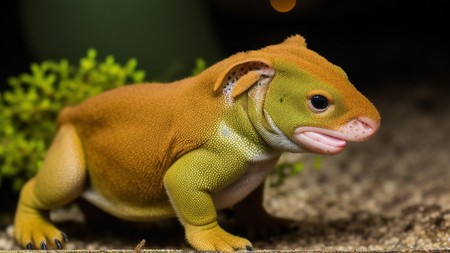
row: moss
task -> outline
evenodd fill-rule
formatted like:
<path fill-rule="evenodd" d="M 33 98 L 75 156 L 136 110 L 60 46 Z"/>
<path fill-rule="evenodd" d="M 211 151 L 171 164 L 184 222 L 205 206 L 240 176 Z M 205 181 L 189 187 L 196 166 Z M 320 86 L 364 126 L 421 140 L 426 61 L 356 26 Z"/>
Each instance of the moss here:
<path fill-rule="evenodd" d="M 274 187 L 276 187 L 275 188 L 280 186 L 284 183 L 286 179 L 290 177 L 298 174 L 304 170 L 305 168 L 305 163 L 301 162 L 284 162 L 286 163 L 281 163 L 276 166 L 271 172 L 269 178 L 269 186 Z M 315 169 L 320 169 L 322 166 L 322 157 L 318 155 L 316 155 L 313 160 L 312 167 Z"/>

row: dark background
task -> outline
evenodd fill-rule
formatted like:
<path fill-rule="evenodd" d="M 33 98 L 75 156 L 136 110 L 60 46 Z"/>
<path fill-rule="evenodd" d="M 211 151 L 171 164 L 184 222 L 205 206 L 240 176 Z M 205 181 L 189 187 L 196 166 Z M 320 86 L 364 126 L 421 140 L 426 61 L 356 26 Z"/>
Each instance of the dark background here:
<path fill-rule="evenodd" d="M 449 1 L 410 1 L 404 0 L 390 1 L 386 0 L 372 1 L 348 0 L 300 0 L 292 12 L 278 13 L 270 5 L 269 0 L 228 1 L 224 0 L 198 1 L 175 1 L 103 0 L 89 1 L 77 0 L 55 1 L 6 0 L 2 2 L 0 89 L 5 90 L 7 78 L 28 71 L 31 62 L 49 59 L 56 60 L 67 58 L 75 65 L 91 46 L 99 50 L 100 60 L 107 54 L 114 54 L 120 63 L 134 56 L 140 61 L 139 68 L 146 70 L 148 79 L 168 81 L 189 75 L 196 57 L 203 57 L 210 64 L 238 51 L 253 49 L 280 42 L 288 36 L 297 33 L 305 37 L 309 47 L 345 69 L 352 82 L 360 89 L 376 88 L 382 91 L 388 85 L 406 85 L 410 82 L 432 83 L 448 86 L 450 65 L 450 45 L 448 35 Z M 168 8 L 160 6 L 165 2 L 169 4 Z M 180 30 L 174 32 L 174 26 Z M 40 49 L 38 43 L 44 44 Z"/>

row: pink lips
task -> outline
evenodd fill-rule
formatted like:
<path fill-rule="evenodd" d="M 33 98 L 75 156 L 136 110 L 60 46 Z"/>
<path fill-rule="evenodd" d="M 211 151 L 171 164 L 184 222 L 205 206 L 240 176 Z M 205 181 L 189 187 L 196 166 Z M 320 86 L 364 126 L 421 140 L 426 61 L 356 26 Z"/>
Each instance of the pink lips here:
<path fill-rule="evenodd" d="M 362 141 L 370 139 L 377 131 L 379 127 L 379 123 L 369 118 L 363 117 L 359 117 L 350 121 L 336 130 L 313 127 L 299 127 L 294 132 L 294 141 L 300 145 L 313 152 L 324 154 L 336 154 L 342 151 L 346 145 L 346 141 Z"/>
<path fill-rule="evenodd" d="M 307 131 L 295 135 L 295 140 L 300 144 L 306 148 L 312 151 L 317 153 L 328 154 L 336 154 L 340 152 L 345 148 L 346 144 L 345 140 L 328 135 L 316 132 L 311 131 Z"/>

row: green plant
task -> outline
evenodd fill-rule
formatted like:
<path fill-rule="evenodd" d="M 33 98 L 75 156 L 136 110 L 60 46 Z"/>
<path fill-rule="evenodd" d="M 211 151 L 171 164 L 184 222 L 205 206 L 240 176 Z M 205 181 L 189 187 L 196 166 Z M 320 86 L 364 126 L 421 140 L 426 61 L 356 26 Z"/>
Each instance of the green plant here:
<path fill-rule="evenodd" d="M 197 75 L 207 68 L 207 65 L 204 59 L 200 58 L 197 58 L 195 62 L 195 66 L 193 70 L 192 71 L 192 75 Z"/>
<path fill-rule="evenodd" d="M 145 71 L 136 70 L 137 63 L 136 59 L 130 59 L 125 65 L 121 65 L 115 61 L 114 57 L 110 55 L 106 57 L 104 61 L 97 61 L 97 52 L 93 49 L 89 49 L 86 57 L 81 58 L 78 66 L 71 66 L 67 60 L 55 61 L 45 61 L 39 64 L 35 63 L 31 64 L 31 73 L 24 73 L 17 77 L 13 77 L 8 80 L 9 90 L 0 94 L 0 186 L 3 180 L 11 180 L 13 190 L 18 191 L 25 181 L 34 175 L 41 164 L 47 149 L 55 132 L 55 121 L 58 111 L 64 107 L 76 104 L 85 99 L 108 89 L 122 86 L 128 83 L 138 83 L 143 81 L 145 77 Z"/>
<path fill-rule="evenodd" d="M 271 172 L 269 178 L 269 186 L 274 187 L 278 187 L 284 183 L 286 179 L 290 177 L 298 174 L 305 169 L 305 164 L 302 162 L 290 163 L 292 162 L 286 162 L 284 163 L 278 164 Z M 322 157 L 320 156 L 315 156 L 313 162 L 312 167 L 316 169 L 320 169 L 321 167 L 322 161 Z"/>

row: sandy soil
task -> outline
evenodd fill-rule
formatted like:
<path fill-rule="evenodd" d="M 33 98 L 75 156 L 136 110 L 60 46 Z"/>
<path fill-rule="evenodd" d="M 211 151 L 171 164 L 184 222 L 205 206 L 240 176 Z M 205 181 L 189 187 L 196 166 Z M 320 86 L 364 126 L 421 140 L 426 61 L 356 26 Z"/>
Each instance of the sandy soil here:
<path fill-rule="evenodd" d="M 407 92 L 393 85 L 383 92 L 371 91 L 365 93 L 379 109 L 382 115 L 382 127 L 378 135 L 370 142 L 350 144 L 345 152 L 337 156 L 323 158 L 322 166 L 319 170 L 312 168 L 313 155 L 301 155 L 307 166 L 301 174 L 291 178 L 279 188 L 267 190 L 266 207 L 274 215 L 291 218 L 297 221 L 299 230 L 265 239 L 252 240 L 256 249 L 351 250 L 450 249 L 450 105 L 448 101 L 448 88 L 444 93 L 441 86 L 425 84 L 410 85 Z M 68 211 L 60 211 L 54 214 L 57 219 L 64 220 L 68 217 L 76 217 L 75 221 L 63 222 L 59 226 L 71 237 L 67 249 L 108 249 L 119 248 L 132 249 L 142 238 L 147 240 L 146 248 L 174 248 L 189 249 L 183 238 L 183 230 L 174 220 L 157 224 L 121 227 L 115 230 L 118 223 L 105 229 L 94 229 L 83 224 L 75 208 Z M 0 249 L 18 249 L 11 238 L 12 226 L 9 225 L 0 232 Z M 225 216 L 226 223 L 232 224 L 232 219 Z M 285 159 L 299 159 L 291 156 Z"/>

